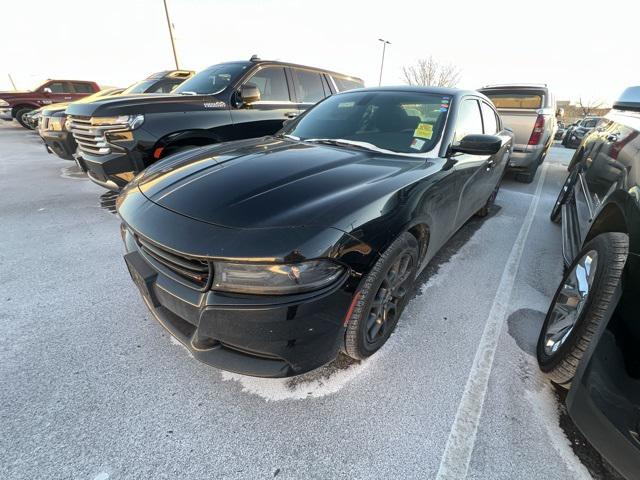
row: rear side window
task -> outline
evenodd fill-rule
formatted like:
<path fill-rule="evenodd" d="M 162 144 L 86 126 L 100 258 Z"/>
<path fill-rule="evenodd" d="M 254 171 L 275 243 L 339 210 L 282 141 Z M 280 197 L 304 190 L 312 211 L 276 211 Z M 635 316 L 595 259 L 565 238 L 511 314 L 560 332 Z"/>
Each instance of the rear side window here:
<path fill-rule="evenodd" d="M 280 67 L 268 67 L 259 71 L 245 83 L 256 85 L 260 92 L 262 101 L 290 101 L 290 97 L 285 74 L 284 68 Z"/>
<path fill-rule="evenodd" d="M 337 87 L 340 92 L 344 91 L 359 88 L 361 88 L 365 85 L 361 82 L 343 77 L 332 75 L 332 79 L 333 79 Z"/>
<path fill-rule="evenodd" d="M 484 133 L 491 135 L 498 133 L 498 121 L 495 114 L 494 110 L 486 103 L 482 102 L 481 104 L 482 116 L 484 124 Z"/>
<path fill-rule="evenodd" d="M 93 93 L 93 89 L 91 85 L 86 83 L 73 82 L 72 85 L 76 93 Z"/>
<path fill-rule="evenodd" d="M 320 74 L 315 72 L 297 69 L 292 69 L 293 76 L 294 76 L 298 101 L 302 103 L 316 103 L 325 97 L 325 93 L 321 76 Z"/>
<path fill-rule="evenodd" d="M 457 143 L 464 137 L 471 134 L 483 134 L 483 128 L 480 110 L 477 99 L 465 99 L 461 105 L 456 125 L 456 130 L 454 138 L 454 142 Z"/>
<path fill-rule="evenodd" d="M 542 108 L 543 97 L 541 93 L 526 92 L 518 93 L 513 93 L 483 92 L 486 96 L 490 98 L 493 103 L 498 109 L 502 108 L 517 109 L 537 109 Z"/>
<path fill-rule="evenodd" d="M 50 89 L 52 93 L 71 93 L 68 85 L 62 82 L 53 82 L 46 85 L 45 88 L 49 88 Z"/>

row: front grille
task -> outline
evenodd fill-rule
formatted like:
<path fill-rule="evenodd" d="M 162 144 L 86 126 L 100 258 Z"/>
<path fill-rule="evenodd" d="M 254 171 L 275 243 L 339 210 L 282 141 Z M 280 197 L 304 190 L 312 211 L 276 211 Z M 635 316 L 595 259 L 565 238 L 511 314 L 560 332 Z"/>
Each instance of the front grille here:
<path fill-rule="evenodd" d="M 76 141 L 81 152 L 93 155 L 106 155 L 111 153 L 111 146 L 107 141 L 105 134 L 108 131 L 120 131 L 128 129 L 126 124 L 117 124 L 98 126 L 92 125 L 91 121 L 91 117 L 77 116 L 69 116 L 71 131 Z"/>
<path fill-rule="evenodd" d="M 211 276 L 211 266 L 209 262 L 202 260 L 183 256 L 169 251 L 136 235 L 135 234 L 136 241 L 142 253 L 146 255 L 172 272 L 182 278 L 199 288 L 204 288 L 209 284 L 209 280 Z"/>

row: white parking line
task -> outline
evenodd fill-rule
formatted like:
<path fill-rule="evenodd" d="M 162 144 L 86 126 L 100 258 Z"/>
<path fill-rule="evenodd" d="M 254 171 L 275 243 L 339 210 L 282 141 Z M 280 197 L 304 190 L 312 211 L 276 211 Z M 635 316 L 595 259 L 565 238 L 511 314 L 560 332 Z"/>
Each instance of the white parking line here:
<path fill-rule="evenodd" d="M 547 172 L 547 164 L 545 164 L 540 174 L 534 195 L 522 225 L 505 266 L 473 363 L 446 445 L 437 475 L 437 480 L 461 480 L 466 478 L 469 465 L 474 447 L 496 349 L 502 326 L 506 318 L 511 295 L 528 235 L 535 216 Z"/>

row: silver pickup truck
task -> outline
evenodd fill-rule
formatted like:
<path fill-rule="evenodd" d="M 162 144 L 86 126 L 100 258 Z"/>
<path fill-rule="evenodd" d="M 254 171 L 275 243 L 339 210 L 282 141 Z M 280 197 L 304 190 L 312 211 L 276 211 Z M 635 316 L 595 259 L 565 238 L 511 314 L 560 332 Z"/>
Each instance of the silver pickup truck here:
<path fill-rule="evenodd" d="M 533 181 L 538 167 L 543 161 L 553 141 L 557 125 L 556 115 L 558 114 L 554 97 L 546 85 L 528 84 L 489 85 L 478 90 L 491 99 L 500 114 L 505 126 L 513 131 L 515 137 L 514 146 L 509 165 L 509 169 L 516 173 L 516 180 L 528 183 Z"/>

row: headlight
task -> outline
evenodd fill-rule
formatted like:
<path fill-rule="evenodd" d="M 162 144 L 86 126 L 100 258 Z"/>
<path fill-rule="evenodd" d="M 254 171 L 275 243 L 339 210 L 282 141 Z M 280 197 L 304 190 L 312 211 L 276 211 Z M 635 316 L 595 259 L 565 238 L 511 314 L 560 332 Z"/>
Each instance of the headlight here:
<path fill-rule="evenodd" d="M 0 99 L 0 107 L 4 107 L 9 106 L 9 103 L 2 99 Z"/>
<path fill-rule="evenodd" d="M 114 117 L 91 117 L 91 126 L 122 126 L 123 128 L 127 128 L 131 130 L 135 129 L 142 125 L 144 121 L 144 115 L 139 114 L 137 115 L 125 115 Z"/>
<path fill-rule="evenodd" d="M 65 118 L 63 117 L 50 117 L 47 124 L 47 130 L 56 131 L 62 131 L 63 127 L 65 123 Z"/>
<path fill-rule="evenodd" d="M 331 284 L 339 278 L 346 269 L 342 266 L 330 260 L 316 260 L 292 264 L 265 264 L 243 263 L 214 262 L 214 270 L 213 289 L 217 290 L 240 293 L 261 294 L 269 294 L 273 295 L 297 293 L 321 289 Z"/>

